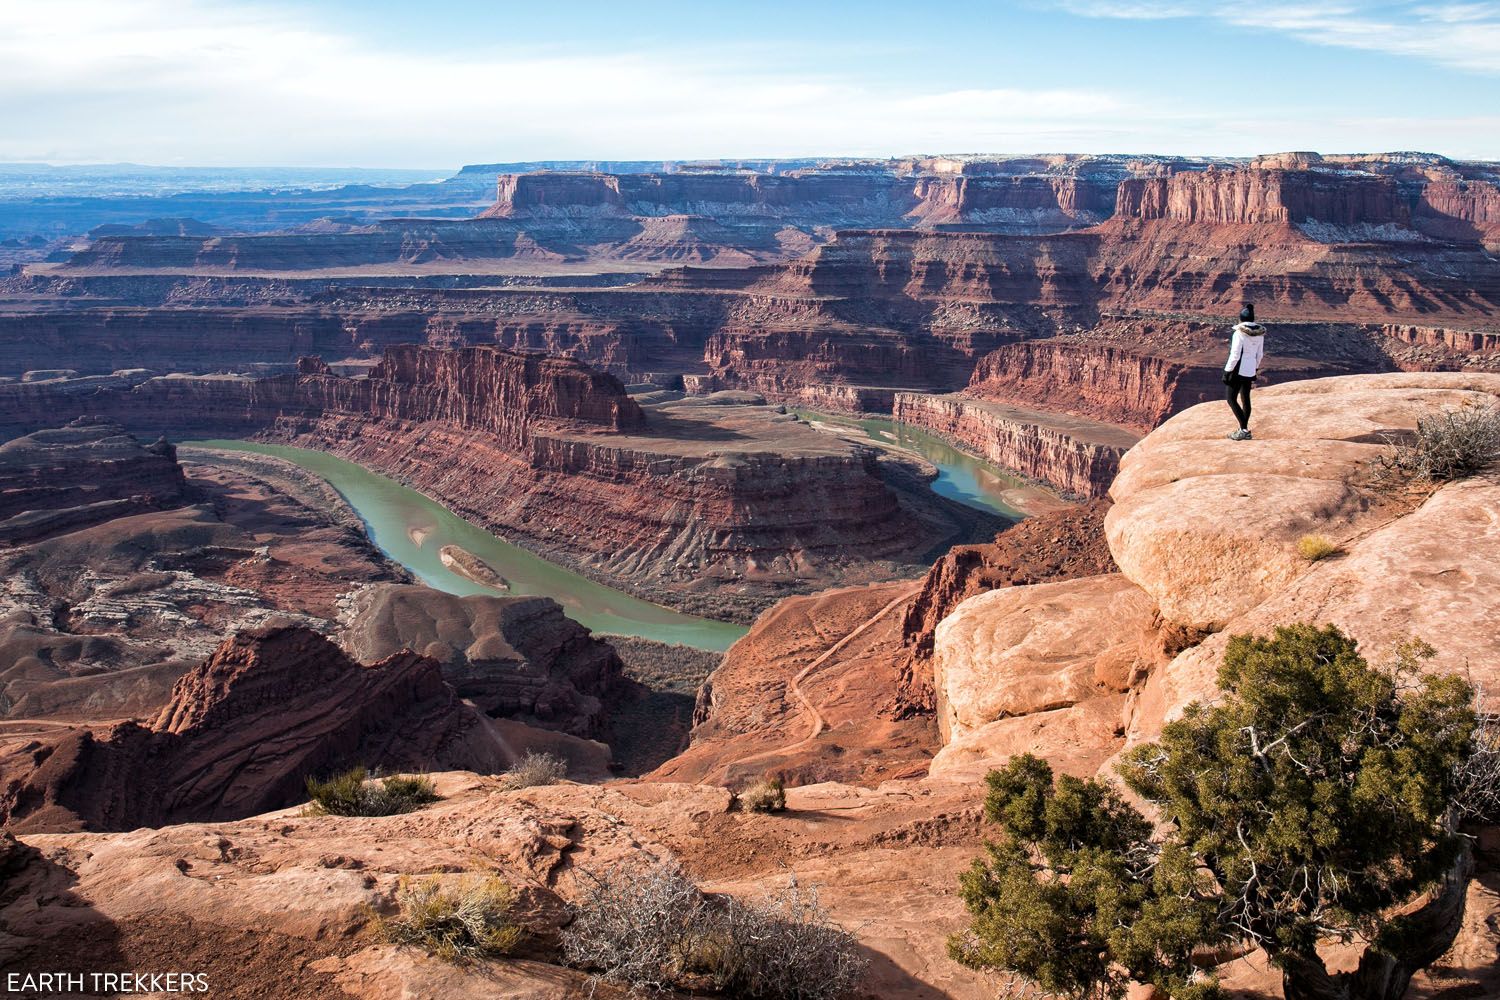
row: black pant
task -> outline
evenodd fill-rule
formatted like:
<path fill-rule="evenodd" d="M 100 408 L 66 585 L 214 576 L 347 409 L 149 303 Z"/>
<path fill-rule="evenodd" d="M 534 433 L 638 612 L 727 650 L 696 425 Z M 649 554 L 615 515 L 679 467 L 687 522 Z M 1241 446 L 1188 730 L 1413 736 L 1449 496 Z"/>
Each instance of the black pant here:
<path fill-rule="evenodd" d="M 1242 430 L 1248 430 L 1251 413 L 1251 387 L 1255 381 L 1254 376 L 1244 376 L 1235 371 L 1229 375 L 1226 384 L 1226 396 L 1228 403 Z"/>

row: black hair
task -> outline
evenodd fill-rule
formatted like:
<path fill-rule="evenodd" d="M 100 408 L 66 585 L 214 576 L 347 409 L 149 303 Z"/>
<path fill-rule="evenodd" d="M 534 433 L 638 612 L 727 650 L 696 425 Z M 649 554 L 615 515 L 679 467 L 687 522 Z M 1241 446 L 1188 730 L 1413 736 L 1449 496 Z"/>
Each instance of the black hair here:
<path fill-rule="evenodd" d="M 1243 307 L 1238 318 L 1242 322 L 1255 322 L 1255 314 L 1253 304 L 1246 303 Z"/>

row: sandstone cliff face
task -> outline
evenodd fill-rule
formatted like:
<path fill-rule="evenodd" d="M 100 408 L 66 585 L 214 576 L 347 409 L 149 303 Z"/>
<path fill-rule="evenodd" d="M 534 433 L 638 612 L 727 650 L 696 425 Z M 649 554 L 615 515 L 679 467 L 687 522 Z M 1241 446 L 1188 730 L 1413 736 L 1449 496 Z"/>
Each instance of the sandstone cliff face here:
<path fill-rule="evenodd" d="M 11 430 L 52 424 L 64 414 L 105 414 L 137 428 L 146 427 L 179 436 L 192 431 L 231 433 L 266 427 L 280 420 L 297 421 L 337 415 L 416 423 L 439 422 L 492 436 L 509 447 L 523 448 L 537 425 L 615 432 L 641 427 L 645 417 L 616 379 L 572 361 L 485 347 L 448 350 L 408 345 L 393 347 L 367 378 L 344 378 L 333 374 L 318 358 L 307 359 L 296 373 L 260 379 L 228 376 L 172 376 L 111 381 L 86 380 L 0 385 L 0 427 Z"/>
<path fill-rule="evenodd" d="M 936 708 L 932 663 L 935 633 L 940 622 L 969 597 L 1002 588 L 1068 580 L 1112 572 L 1115 568 L 1104 537 L 1103 520 L 1110 502 L 1097 498 L 1084 504 L 1030 517 L 1002 531 L 991 543 L 953 547 L 929 570 L 920 589 L 902 611 L 902 640 L 904 649 L 897 695 L 897 715 L 932 713 Z"/>
<path fill-rule="evenodd" d="M 1459 178 L 1447 178 L 1424 185 L 1414 213 L 1414 225 L 1421 231 L 1438 238 L 1481 242 L 1493 252 L 1500 243 L 1500 182 Z"/>
<path fill-rule="evenodd" d="M 1105 343 L 1060 339 L 1044 339 L 1003 346 L 977 361 L 966 395 L 1041 406 L 1052 400 L 1062 399 L 1071 411 L 1114 422 L 1146 431 L 1173 413 L 1222 393 L 1222 362 L 1199 364 L 1166 358 L 1138 349 Z"/>
<path fill-rule="evenodd" d="M 300 627 L 273 627 L 227 639 L 213 655 L 178 680 L 171 700 L 149 728 L 128 722 L 98 735 L 80 729 L 13 748 L 0 762 L 0 817 L 15 830 L 127 829 L 142 825 L 235 818 L 292 804 L 304 797 L 303 778 L 357 765 L 412 771 L 456 766 L 490 774 L 511 762 L 509 750 L 476 712 L 464 705 L 443 681 L 437 662 L 404 650 L 368 667 L 357 664 L 321 635 Z"/>
<path fill-rule="evenodd" d="M 1220 225 L 1324 223 L 1337 226 L 1409 224 L 1410 210 L 1400 195 L 1395 179 L 1386 176 L 1304 170 L 1261 169 L 1211 169 L 1201 172 L 1182 172 L 1163 177 L 1125 180 L 1120 184 L 1116 214 L 1122 217 Z"/>
<path fill-rule="evenodd" d="M 308 411 L 320 414 L 348 413 L 379 420 L 447 423 L 466 430 L 483 431 L 515 447 L 528 441 L 531 423 L 537 420 L 616 431 L 641 428 L 646 421 L 640 407 L 626 396 L 617 379 L 569 360 L 482 347 L 445 350 L 408 345 L 389 348 L 365 380 L 334 377 L 325 367 L 305 365 L 295 386 L 297 397 Z"/>
<path fill-rule="evenodd" d="M 893 412 L 894 420 L 921 428 L 966 447 L 999 466 L 1052 487 L 1064 495 L 1087 497 L 1103 496 L 1114 477 L 1120 456 L 1136 442 L 1136 436 L 1123 428 L 956 395 L 937 396 L 912 393 L 896 393 Z"/>

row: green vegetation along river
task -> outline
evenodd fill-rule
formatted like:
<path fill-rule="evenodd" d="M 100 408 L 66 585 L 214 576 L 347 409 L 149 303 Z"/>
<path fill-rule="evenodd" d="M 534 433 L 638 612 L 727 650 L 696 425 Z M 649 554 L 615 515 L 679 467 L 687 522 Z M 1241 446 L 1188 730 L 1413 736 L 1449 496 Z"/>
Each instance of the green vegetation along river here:
<path fill-rule="evenodd" d="M 183 443 L 204 447 L 266 455 L 290 462 L 326 480 L 360 516 L 373 543 L 390 558 L 406 567 L 422 582 L 438 590 L 459 595 L 494 595 L 500 592 L 449 569 L 439 556 L 443 546 L 457 546 L 491 566 L 511 585 L 507 594 L 547 596 L 561 603 L 567 615 L 595 632 L 633 636 L 717 651 L 725 650 L 748 630 L 744 626 L 687 615 L 630 596 L 561 567 L 464 520 L 426 496 L 351 462 L 313 450 L 235 440 L 208 440 Z"/>

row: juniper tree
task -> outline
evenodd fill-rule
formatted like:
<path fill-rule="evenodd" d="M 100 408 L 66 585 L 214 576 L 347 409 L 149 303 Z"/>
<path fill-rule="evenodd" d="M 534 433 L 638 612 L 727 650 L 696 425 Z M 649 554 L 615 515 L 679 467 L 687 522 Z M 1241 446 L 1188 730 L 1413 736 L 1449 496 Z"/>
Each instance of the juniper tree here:
<path fill-rule="evenodd" d="M 1193 704 L 1158 740 L 1129 753 L 1120 769 L 1127 786 L 1157 809 L 1164 828 L 1153 837 L 1147 820 L 1104 783 L 1054 775 L 1045 763 L 1025 755 L 989 775 L 986 813 L 1005 833 L 961 879 L 962 895 L 974 918 L 970 930 L 949 943 L 954 956 L 967 964 L 1018 971 L 1052 992 L 1075 998 L 1121 997 L 1129 980 L 1153 983 L 1171 997 L 1198 1000 L 1217 994 L 1217 986 L 1194 966 L 1216 947 L 1245 941 L 1262 948 L 1282 971 L 1287 1000 L 1393 1000 L 1403 995 L 1413 973 L 1438 958 L 1456 934 L 1472 864 L 1466 842 L 1452 830 L 1452 810 L 1475 726 L 1471 689 L 1460 678 L 1421 673 L 1431 649 L 1415 642 L 1402 647 L 1390 668 L 1372 668 L 1338 628 L 1279 627 L 1272 638 L 1233 637 L 1218 674 L 1223 697 L 1211 706 Z M 1316 951 L 1319 941 L 1363 942 L 1356 970 L 1330 974 Z M 1425 905 L 1393 915 L 1429 892 Z"/>

